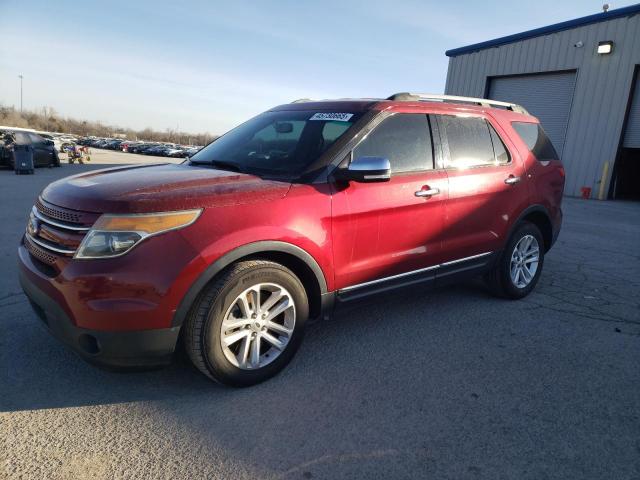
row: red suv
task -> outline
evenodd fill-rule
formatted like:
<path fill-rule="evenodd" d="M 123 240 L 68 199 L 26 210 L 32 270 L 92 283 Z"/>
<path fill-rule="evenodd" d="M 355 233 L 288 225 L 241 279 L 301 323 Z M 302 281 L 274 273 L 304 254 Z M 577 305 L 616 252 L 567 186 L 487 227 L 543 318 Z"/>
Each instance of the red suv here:
<path fill-rule="evenodd" d="M 289 362 L 300 345 L 307 320 L 330 315 L 338 305 L 409 285 L 424 287 L 482 274 L 493 291 L 507 298 L 523 298 L 535 287 L 542 270 L 544 257 L 560 231 L 564 171 L 538 120 L 517 105 L 480 99 L 399 93 L 385 100 L 299 101 L 272 109 L 235 128 L 181 164 L 138 165 L 88 172 L 57 181 L 44 189 L 33 208 L 19 252 L 20 281 L 36 312 L 52 333 L 90 361 L 112 367 L 144 366 L 168 363 L 180 342 L 197 368 L 212 379 L 234 386 L 255 384 L 276 374 Z"/>

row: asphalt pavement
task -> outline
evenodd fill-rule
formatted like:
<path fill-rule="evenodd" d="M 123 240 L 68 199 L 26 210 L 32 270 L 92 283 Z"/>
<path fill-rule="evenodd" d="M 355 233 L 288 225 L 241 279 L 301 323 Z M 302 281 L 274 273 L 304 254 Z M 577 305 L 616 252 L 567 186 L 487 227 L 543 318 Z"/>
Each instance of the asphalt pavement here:
<path fill-rule="evenodd" d="M 549 254 L 536 292 L 520 302 L 491 298 L 479 280 L 430 292 L 406 292 L 385 296 L 329 320 L 313 324 L 296 358 L 279 377 L 247 389 L 228 389 L 210 382 L 181 357 L 166 369 L 136 373 L 110 373 L 90 366 L 51 337 L 33 314 L 17 282 L 16 251 L 30 209 L 39 191 L 53 180 L 84 170 L 132 160 L 124 154 L 99 154 L 87 166 L 65 165 L 58 169 L 37 169 L 35 176 L 18 176 L 0 169 L 0 478 L 76 479 L 93 478 L 239 479 L 266 478 L 297 479 L 640 479 L 640 203 L 564 200 L 565 222 L 558 243 Z"/>

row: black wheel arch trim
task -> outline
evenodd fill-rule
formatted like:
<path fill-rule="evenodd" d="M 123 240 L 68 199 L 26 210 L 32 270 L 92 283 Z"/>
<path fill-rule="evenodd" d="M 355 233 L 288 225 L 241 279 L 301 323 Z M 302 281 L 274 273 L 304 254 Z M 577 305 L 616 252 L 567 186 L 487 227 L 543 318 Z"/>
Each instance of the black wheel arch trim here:
<path fill-rule="evenodd" d="M 551 226 L 552 232 L 552 238 L 551 243 L 546 250 L 547 251 L 552 247 L 553 241 L 555 237 L 553 230 L 553 223 L 550 215 L 547 209 L 543 205 L 535 204 L 528 207 L 520 213 L 517 219 L 513 223 L 510 228 L 507 236 L 505 239 L 505 247 L 507 242 L 508 242 L 515 230 L 525 217 L 533 213 L 542 213 L 546 218 Z"/>
<path fill-rule="evenodd" d="M 181 301 L 173 317 L 172 327 L 181 326 L 195 301 L 202 290 L 217 274 L 236 261 L 242 258 L 262 253 L 271 253 L 275 252 L 289 254 L 304 262 L 314 274 L 318 282 L 321 295 L 325 295 L 327 291 L 327 283 L 323 272 L 316 260 L 305 250 L 295 245 L 280 241 L 258 241 L 238 247 L 228 252 L 208 266 L 193 283 Z"/>

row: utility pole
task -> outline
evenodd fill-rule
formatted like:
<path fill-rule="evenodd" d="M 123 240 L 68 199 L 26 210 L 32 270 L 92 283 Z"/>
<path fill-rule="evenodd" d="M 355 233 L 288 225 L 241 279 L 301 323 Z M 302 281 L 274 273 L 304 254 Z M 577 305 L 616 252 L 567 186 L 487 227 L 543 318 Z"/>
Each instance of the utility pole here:
<path fill-rule="evenodd" d="M 23 109 L 23 76 L 22 74 L 18 75 L 18 76 L 20 80 L 20 112 L 22 115 Z"/>

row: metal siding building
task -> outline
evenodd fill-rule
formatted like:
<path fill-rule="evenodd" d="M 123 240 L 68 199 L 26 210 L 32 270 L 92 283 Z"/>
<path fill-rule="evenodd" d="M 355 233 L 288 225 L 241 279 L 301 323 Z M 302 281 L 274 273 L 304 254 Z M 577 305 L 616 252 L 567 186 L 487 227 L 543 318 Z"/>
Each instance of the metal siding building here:
<path fill-rule="evenodd" d="M 446 85 L 446 94 L 491 98 L 519 103 L 539 118 L 561 157 L 567 172 L 566 195 L 580 196 L 582 187 L 592 188 L 592 198 L 597 198 L 600 191 L 600 182 L 607 163 L 608 169 L 602 190 L 605 196 L 613 194 L 616 188 L 611 188 L 613 168 L 623 143 L 640 149 L 640 86 L 634 100 L 633 95 L 640 62 L 640 4 L 594 15 L 445 52 L 450 57 Z M 614 41 L 613 52 L 607 55 L 597 54 L 597 46 L 600 41 Z M 635 164 L 640 165 L 638 157 Z"/>

